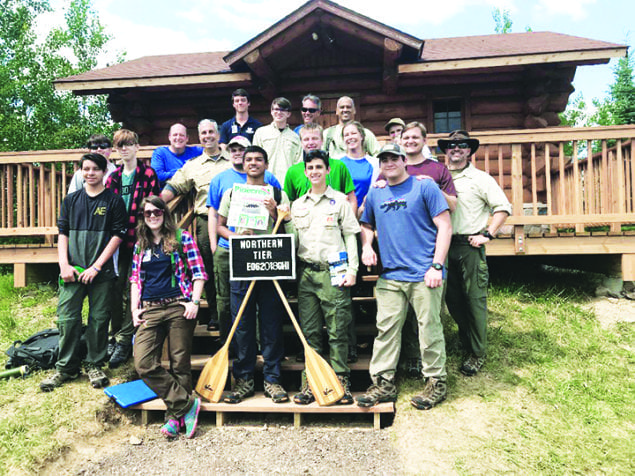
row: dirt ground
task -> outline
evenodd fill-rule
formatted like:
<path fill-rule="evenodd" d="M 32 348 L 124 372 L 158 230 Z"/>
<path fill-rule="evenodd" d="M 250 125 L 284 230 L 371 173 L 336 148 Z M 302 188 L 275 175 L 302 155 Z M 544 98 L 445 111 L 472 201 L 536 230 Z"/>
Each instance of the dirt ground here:
<path fill-rule="evenodd" d="M 469 463 L 475 451 L 486 441 L 505 445 L 505 432 L 500 430 L 505 417 L 499 406 L 479 396 L 479 385 L 500 386 L 499 395 L 520 405 L 525 400 L 521 390 L 493 382 L 484 375 L 470 379 L 462 395 L 454 395 L 442 411 L 421 412 L 413 409 L 406 400 L 397 402 L 397 412 L 393 424 L 379 431 L 373 429 L 370 421 L 349 420 L 342 423 L 316 421 L 296 430 L 288 416 L 282 417 L 230 421 L 228 426 L 216 429 L 212 415 L 203 415 L 197 437 L 191 440 L 183 438 L 168 442 L 159 433 L 159 421 L 145 427 L 137 423 L 122 424 L 98 436 L 77 443 L 59 459 L 47 465 L 42 474 L 115 475 L 266 474 L 314 475 L 321 474 L 370 474 L 394 475 L 409 474 L 464 474 L 474 472 Z M 635 301 L 599 298 L 589 303 L 603 326 L 635 321 Z M 480 455 L 479 473 L 520 472 L 521 468 L 493 456 L 491 451 Z M 539 412 L 540 408 L 523 408 L 522 412 Z"/>

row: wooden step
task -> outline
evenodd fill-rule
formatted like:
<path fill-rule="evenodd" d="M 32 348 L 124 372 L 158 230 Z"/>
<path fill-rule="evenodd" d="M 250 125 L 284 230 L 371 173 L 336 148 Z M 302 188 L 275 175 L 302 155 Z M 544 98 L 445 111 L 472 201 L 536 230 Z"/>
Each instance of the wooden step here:
<path fill-rule="evenodd" d="M 194 336 L 197 337 L 219 337 L 221 333 L 217 330 L 218 331 L 209 331 L 207 330 L 207 326 L 203 324 L 198 324 L 200 325 L 197 325 L 194 332 Z"/>
<path fill-rule="evenodd" d="M 295 355 L 291 357 L 287 357 L 281 362 L 281 371 L 303 371 L 305 367 L 305 362 L 296 362 Z M 202 370 L 207 361 L 212 356 L 204 354 L 196 354 L 191 356 L 191 367 L 193 371 L 198 371 Z M 360 354 L 358 362 L 348 364 L 350 370 L 361 371 L 368 371 L 370 360 L 370 356 Z M 263 363 L 263 359 L 261 355 L 257 355 L 256 370 L 262 370 Z M 165 368 L 169 368 L 169 362 L 164 360 L 161 365 Z M 229 362 L 229 367 L 231 370 L 232 363 L 231 359 Z"/>
<path fill-rule="evenodd" d="M 353 296 L 352 299 L 353 302 L 375 302 L 375 299 L 376 300 L 374 296 Z M 291 304 L 297 304 L 298 300 L 296 296 L 291 298 L 287 298 L 287 301 Z"/>
<path fill-rule="evenodd" d="M 320 407 L 317 402 L 307 405 L 297 405 L 291 401 L 278 404 L 274 403 L 261 392 L 257 392 L 255 396 L 236 404 L 201 402 L 201 412 L 216 412 L 216 425 L 219 427 L 224 425 L 225 414 L 232 413 L 285 413 L 294 415 L 294 427 L 302 426 L 302 414 L 366 414 L 373 415 L 374 428 L 379 430 L 381 423 L 381 414 L 394 414 L 396 405 L 392 402 L 381 403 L 368 408 L 363 408 L 356 405 L 335 405 Z M 166 407 L 163 401 L 157 398 L 128 408 L 142 411 L 142 424 L 148 424 L 150 411 L 165 411 Z M 355 397 L 362 393 L 354 393 Z"/>

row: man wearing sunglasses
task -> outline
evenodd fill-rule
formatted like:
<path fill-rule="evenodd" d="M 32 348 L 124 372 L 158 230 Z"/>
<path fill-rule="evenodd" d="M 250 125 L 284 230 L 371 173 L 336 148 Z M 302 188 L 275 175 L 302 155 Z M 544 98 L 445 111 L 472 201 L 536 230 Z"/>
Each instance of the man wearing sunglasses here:
<path fill-rule="evenodd" d="M 107 169 L 103 179 L 104 183 L 110 174 L 117 168 L 115 164 L 108 160 L 112 152 L 112 143 L 109 138 L 102 134 L 94 134 L 89 137 L 86 147 L 89 153 L 98 153 L 107 159 Z M 68 194 L 81 189 L 85 183 L 82 172 L 80 167 L 74 174 L 69 185 Z"/>
<path fill-rule="evenodd" d="M 470 162 L 470 158 L 479 148 L 479 140 L 470 137 L 466 131 L 459 130 L 451 133 L 448 139 L 439 139 L 438 146 L 448 156 L 450 172 L 457 192 L 457 208 L 451 216 L 453 233 L 448 259 L 448 275 L 446 293 L 446 304 L 459 329 L 459 336 L 467 356 L 459 370 L 465 375 L 474 376 L 485 363 L 487 343 L 487 289 L 489 276 L 484 245 L 492 239 L 511 213 L 511 205 L 502 189 L 489 174 L 478 169 Z M 492 217 L 488 225 L 491 211 Z"/>
<path fill-rule="evenodd" d="M 316 96 L 311 94 L 307 94 L 302 100 L 301 115 L 302 115 L 303 123 L 296 127 L 293 131 L 300 136 L 300 131 L 305 125 L 313 123 L 317 123 L 317 120 L 321 113 L 321 102 L 320 98 Z"/>
<path fill-rule="evenodd" d="M 287 170 L 294 164 L 301 162 L 302 158 L 302 150 L 301 143 L 299 138 L 288 125 L 288 120 L 291 115 L 291 102 L 282 96 L 274 99 L 271 105 L 271 114 L 273 121 L 269 125 L 259 128 L 256 132 L 253 139 L 253 145 L 261 147 L 267 152 L 269 159 L 269 169 L 280 183 L 283 183 Z"/>

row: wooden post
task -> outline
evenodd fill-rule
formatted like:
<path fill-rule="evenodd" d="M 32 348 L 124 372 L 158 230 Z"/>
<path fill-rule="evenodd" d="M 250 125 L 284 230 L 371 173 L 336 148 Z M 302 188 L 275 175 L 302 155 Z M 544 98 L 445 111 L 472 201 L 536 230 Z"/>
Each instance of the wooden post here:
<path fill-rule="evenodd" d="M 521 144 L 512 144 L 511 170 L 512 188 L 512 215 L 517 216 L 522 216 L 524 212 L 523 207 L 523 199 L 522 146 Z M 515 250 L 517 254 L 522 254 L 526 253 L 526 247 L 524 233 L 524 228 L 521 224 L 520 226 L 514 226 L 514 230 Z"/>
<path fill-rule="evenodd" d="M 625 281 L 635 281 L 635 254 L 622 254 L 622 279 Z"/>
<path fill-rule="evenodd" d="M 545 169 L 546 191 L 546 202 L 547 208 L 546 212 L 548 216 L 552 214 L 552 201 L 551 178 L 550 150 L 550 146 L 547 142 L 545 145 Z M 553 232 L 553 227 L 551 224 L 549 227 L 550 232 Z"/>
<path fill-rule="evenodd" d="M 531 159 L 530 157 L 531 165 L 531 180 L 532 202 L 532 207 L 534 216 L 538 215 L 537 198 L 537 188 L 536 165 L 536 150 L 535 143 L 531 143 Z"/>
<path fill-rule="evenodd" d="M 296 428 L 300 428 L 302 425 L 302 415 L 303 414 L 295 412 L 297 413 L 294 413 L 294 427 Z"/>
<path fill-rule="evenodd" d="M 595 199 L 596 195 L 595 190 L 595 186 L 594 167 L 593 160 L 592 141 L 587 139 L 587 162 L 584 180 L 587 199 L 586 200 L 587 205 L 586 214 L 592 214 L 596 213 L 596 206 Z"/>
<path fill-rule="evenodd" d="M 37 185 L 34 172 L 33 164 L 28 164 L 29 174 L 28 172 L 29 182 L 29 227 L 35 227 L 35 216 L 36 212 L 35 203 L 35 192 Z"/>
<path fill-rule="evenodd" d="M 601 144 L 602 151 L 601 158 L 600 181 L 600 188 L 602 192 L 600 203 L 600 213 L 608 213 L 609 207 L 609 187 L 607 186 L 608 182 L 608 164 L 607 141 L 604 139 Z"/>
<path fill-rule="evenodd" d="M 224 426 L 224 416 L 225 416 L 224 412 L 218 411 L 216 413 L 216 426 L 219 428 L 223 426 Z"/>
<path fill-rule="evenodd" d="M 26 287 L 27 283 L 26 274 L 26 263 L 14 263 L 14 287 L 17 288 L 22 287 Z"/>
<path fill-rule="evenodd" d="M 14 205 L 13 195 L 14 189 L 14 182 L 13 165 L 7 165 L 7 227 L 14 227 L 13 211 Z"/>
<path fill-rule="evenodd" d="M 573 147 L 573 155 L 572 159 L 573 171 L 573 178 L 572 176 L 574 195 L 573 200 L 574 202 L 573 211 L 575 215 L 582 215 L 583 211 L 583 200 L 579 168 L 578 153 L 578 141 L 572 141 Z M 575 229 L 576 233 L 584 233 L 584 224 L 576 224 Z"/>

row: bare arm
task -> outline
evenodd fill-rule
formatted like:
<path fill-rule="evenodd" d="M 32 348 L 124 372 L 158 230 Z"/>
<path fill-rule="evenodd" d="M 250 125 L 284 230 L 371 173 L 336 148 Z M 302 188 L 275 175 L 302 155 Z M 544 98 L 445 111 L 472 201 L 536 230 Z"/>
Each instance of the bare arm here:
<path fill-rule="evenodd" d="M 356 197 L 355 192 L 354 190 L 346 194 L 347 200 L 350 204 L 353 211 L 353 215 L 357 217 L 358 207 L 358 205 Z"/>
<path fill-rule="evenodd" d="M 164 202 L 168 203 L 175 198 L 175 195 L 173 191 L 166 188 L 163 188 L 165 189 L 161 192 L 160 197 Z"/>
<path fill-rule="evenodd" d="M 498 211 L 493 214 L 490 224 L 487 229 L 487 232 L 493 236 L 495 236 L 499 229 L 505 222 L 507 220 L 508 214 L 506 211 Z M 480 234 L 472 235 L 467 238 L 471 246 L 478 248 L 490 241 L 489 238 Z"/>
<path fill-rule="evenodd" d="M 198 279 L 193 281 L 193 289 L 191 299 L 191 301 L 181 303 L 185 309 L 183 316 L 187 319 L 195 319 L 197 315 L 199 309 L 199 305 L 194 303 L 194 301 L 199 301 L 204 287 L 205 279 Z"/>
<path fill-rule="evenodd" d="M 361 226 L 362 256 L 362 261 L 365 265 L 370 266 L 375 266 L 377 263 L 377 257 L 372 247 L 374 239 L 374 231 L 372 227 L 366 223 L 362 223 Z"/>
<path fill-rule="evenodd" d="M 230 230 L 227 226 L 227 217 L 219 214 L 217 217 L 217 228 L 216 230 L 218 235 L 228 240 L 230 236 L 236 234 Z"/>
<path fill-rule="evenodd" d="M 456 196 L 453 196 L 448 194 L 443 191 L 441 191 L 445 198 L 448 204 L 450 213 L 454 212 L 456 209 L 458 200 Z"/>
<path fill-rule="evenodd" d="M 139 287 L 137 283 L 131 283 L 130 294 L 130 301 L 133 324 L 136 328 L 145 323 L 145 320 L 140 316 L 147 310 L 140 307 L 141 301 Z"/>
<path fill-rule="evenodd" d="M 446 210 L 432 219 L 437 228 L 437 235 L 435 245 L 435 250 L 433 258 L 433 263 L 444 264 L 446 259 L 451 240 L 452 230 L 450 215 L 448 211 Z M 425 284 L 430 288 L 435 288 L 441 286 L 443 282 L 443 271 L 432 268 L 427 269 L 424 279 Z"/>

